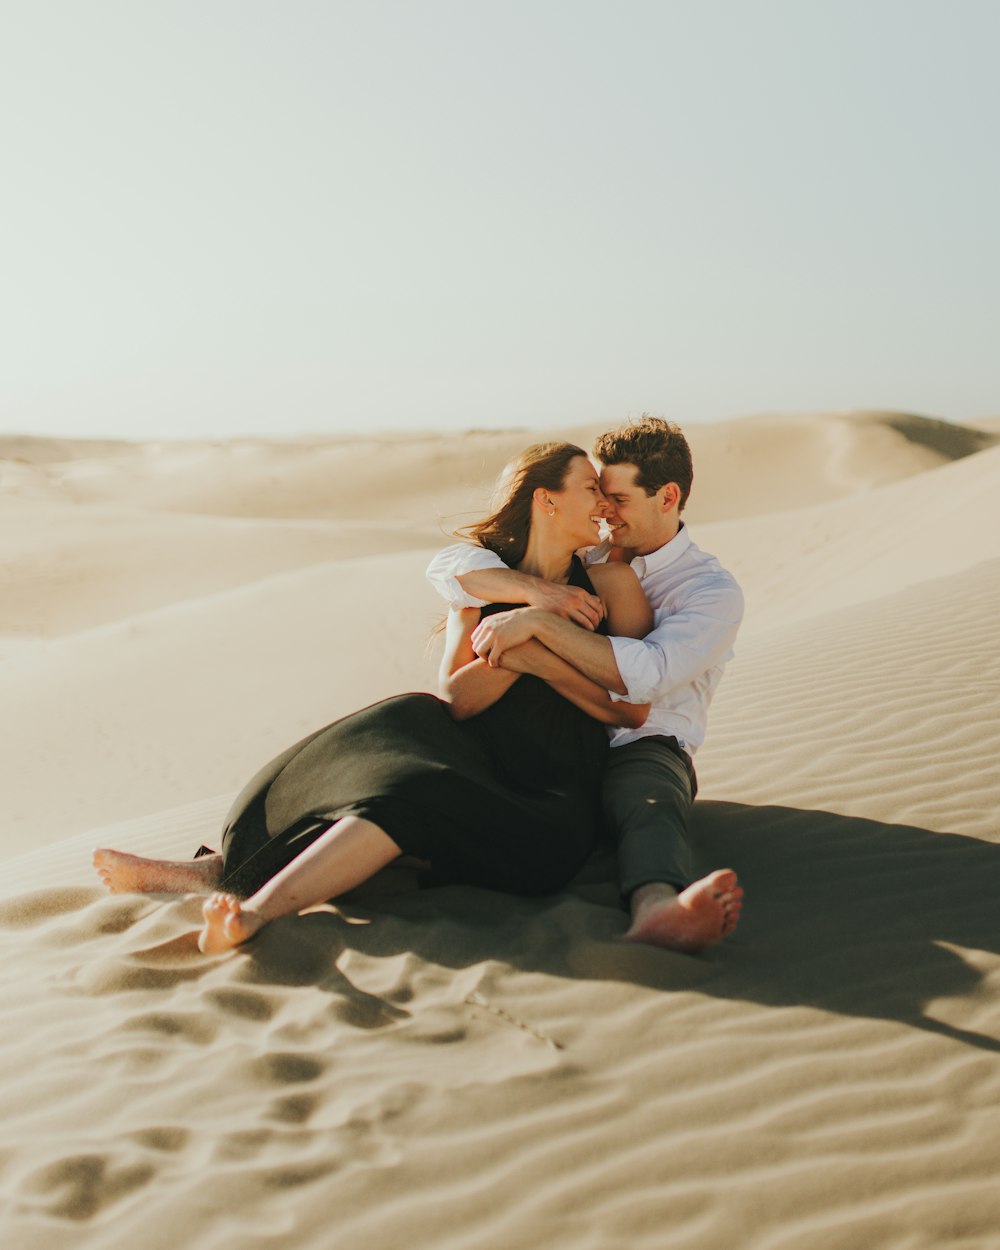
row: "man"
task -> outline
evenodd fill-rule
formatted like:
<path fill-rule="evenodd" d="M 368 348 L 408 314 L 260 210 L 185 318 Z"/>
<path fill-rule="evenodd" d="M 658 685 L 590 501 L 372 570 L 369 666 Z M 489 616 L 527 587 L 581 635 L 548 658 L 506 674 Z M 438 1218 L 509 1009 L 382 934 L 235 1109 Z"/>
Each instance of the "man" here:
<path fill-rule="evenodd" d="M 652 705 L 644 727 L 613 729 L 604 789 L 605 816 L 617 843 L 621 891 L 632 913 L 625 939 L 687 952 L 697 952 L 730 934 L 739 918 L 742 891 L 732 870 L 721 868 L 693 882 L 686 828 L 697 785 L 691 758 L 704 738 L 708 708 L 733 644 L 743 613 L 743 596 L 734 578 L 712 557 L 695 547 L 681 518 L 694 479 L 690 449 L 680 428 L 670 422 L 647 416 L 598 438 L 593 452 L 599 462 L 610 539 L 587 555 L 587 563 L 616 558 L 630 561 L 654 610 L 654 627 L 644 640 L 608 637 L 592 632 L 601 618 L 601 602 L 578 588 L 555 585 L 506 567 L 494 553 L 462 543 L 448 548 L 431 561 L 427 576 L 453 607 L 481 606 L 485 601 L 526 605 L 484 618 L 472 637 L 474 651 L 492 665 L 503 667 L 505 653 L 534 638 L 548 649 L 533 666 L 518 658 L 517 669 L 545 677 L 544 656 L 553 653 L 608 690 L 612 699 Z"/>

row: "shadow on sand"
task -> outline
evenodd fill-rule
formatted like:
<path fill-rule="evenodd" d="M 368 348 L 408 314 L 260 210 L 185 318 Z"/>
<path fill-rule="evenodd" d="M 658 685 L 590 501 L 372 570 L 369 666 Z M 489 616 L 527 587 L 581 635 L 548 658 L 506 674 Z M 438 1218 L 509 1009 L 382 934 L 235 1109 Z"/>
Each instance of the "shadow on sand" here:
<path fill-rule="evenodd" d="M 1000 953 L 1000 848 L 976 838 L 818 811 L 705 801 L 696 805 L 694 836 L 704 865 L 735 867 L 747 891 L 743 922 L 734 937 L 698 958 L 617 943 L 625 924 L 607 859 L 596 862 L 569 894 L 537 902 L 459 888 L 395 894 L 377 891 L 350 899 L 343 909 L 348 922 L 320 913 L 293 922 L 321 962 L 330 958 L 328 940 L 374 957 L 410 952 L 451 969 L 495 959 L 524 970 L 559 976 L 634 983 L 669 992 L 680 989 L 772 1006 L 808 1006 L 847 1016 L 889 1020 L 1000 1053 L 1000 1039 L 951 1025 L 927 1011 L 936 1000 L 973 994 L 985 976 L 963 952 Z M 281 979 L 282 949 L 292 932 L 286 928 L 284 940 L 260 945 L 258 975 Z M 310 973 L 295 958 L 295 980 Z"/>
<path fill-rule="evenodd" d="M 619 942 L 627 920 L 618 900 L 612 855 L 597 856 L 567 893 L 534 901 L 466 887 L 415 890 L 412 875 L 388 872 L 336 907 L 274 922 L 251 943 L 238 979 L 275 985 L 311 985 L 340 999 L 340 1015 L 360 1027 L 379 1028 L 411 1014 L 403 999 L 366 990 L 365 960 L 412 956 L 444 971 L 483 965 L 489 977 L 511 968 L 563 978 L 632 984 L 667 993 L 679 990 L 770 1006 L 809 1006 L 840 1015 L 891 1021 L 1000 1053 L 1000 1038 L 947 1023 L 941 1015 L 967 1019 L 984 1008 L 968 1006 L 1000 954 L 1000 848 L 980 839 L 824 812 L 701 801 L 695 805 L 693 835 L 703 867 L 733 866 L 747 891 L 743 919 L 736 935 L 697 958 Z M 200 977 L 214 965 L 198 956 L 188 933 L 189 952 L 176 970 L 135 968 L 128 975 Z M 20 926 L 14 914 L 3 927 Z"/>
<path fill-rule="evenodd" d="M 747 891 L 747 905 L 737 938 L 717 952 L 723 975 L 703 988 L 706 993 L 777 1005 L 804 1004 L 844 1015 L 883 1019 L 938 1033 L 983 1049 L 1000 1052 L 1000 1039 L 949 1025 L 927 1012 L 934 1000 L 973 994 L 985 976 L 962 952 L 1000 954 L 1000 847 L 976 838 L 818 811 L 709 802 L 696 805 L 698 849 L 710 863 L 733 862 Z"/>

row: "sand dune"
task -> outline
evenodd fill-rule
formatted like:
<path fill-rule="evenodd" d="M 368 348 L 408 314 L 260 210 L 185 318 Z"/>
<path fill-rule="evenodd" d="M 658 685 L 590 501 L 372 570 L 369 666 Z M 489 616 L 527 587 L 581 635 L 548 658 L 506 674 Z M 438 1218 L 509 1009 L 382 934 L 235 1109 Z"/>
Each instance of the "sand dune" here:
<path fill-rule="evenodd" d="M 107 503 L 146 510 L 214 516 L 407 523 L 427 530 L 439 517 L 473 510 L 506 460 L 533 439 L 526 431 L 469 433 L 445 440 L 438 436 L 272 440 L 253 439 L 216 442 L 135 444 L 117 448 L 113 456 L 94 455 L 87 443 L 66 460 L 50 461 L 41 455 L 9 465 L 19 492 L 85 505 Z"/>
<path fill-rule="evenodd" d="M 927 581 L 876 600 L 776 629 L 745 643 L 713 710 L 712 736 L 699 756 L 699 772 L 711 794 L 744 802 L 794 804 L 1000 840 L 1000 769 L 992 764 L 1000 755 L 1000 561 L 999 557 L 952 576 Z"/>
<path fill-rule="evenodd" d="M 10 527 L 5 546 L 4 598 L 0 606 L 0 634 L 24 637 L 58 637 L 257 581 L 274 574 L 340 559 L 356 559 L 415 549 L 430 551 L 441 542 L 440 533 L 417 531 L 401 523 L 283 521 L 166 514 L 105 505 L 81 506 L 9 499 L 0 501 L 0 524 Z"/>
<path fill-rule="evenodd" d="M 746 589 L 749 607 L 743 638 L 839 607 L 862 603 L 920 582 L 970 568 L 1000 554 L 1000 448 L 991 448 L 980 453 L 889 484 L 877 490 L 791 512 L 745 518 L 737 524 L 698 525 L 699 541 L 732 569 Z"/>
<path fill-rule="evenodd" d="M 443 524 L 448 531 L 477 514 L 479 504 L 505 462 L 531 440 L 562 437 L 589 449 L 602 427 L 587 425 L 547 431 L 483 431 L 445 438 L 438 435 L 408 435 L 389 438 L 313 438 L 111 445 L 107 452 L 100 443 L 0 438 L 0 463 L 6 492 L 90 505 L 103 503 L 149 510 L 219 516 L 405 523 L 429 531 Z M 701 521 L 758 515 L 852 495 L 977 452 L 997 442 L 1000 433 L 908 414 L 870 412 L 839 415 L 770 415 L 690 427 L 688 432 L 696 460 L 698 487 L 691 506 L 691 518 Z"/>
<path fill-rule="evenodd" d="M 19 788 L 8 799 L 4 848 L 8 854 L 79 830 L 228 790 L 235 792 L 249 775 L 286 745 L 353 709 L 406 689 L 433 688 L 434 671 L 428 647 L 442 607 L 422 575 L 427 553 L 321 564 L 273 576 L 42 644 L 32 655 L 0 668 L 0 695 L 4 708 L 0 744 Z"/>
<path fill-rule="evenodd" d="M 477 890 L 417 891 L 406 872 L 387 873 L 351 898 L 275 924 L 245 953 L 209 959 L 196 954 L 197 899 L 105 895 L 86 865 L 95 841 L 178 857 L 213 839 L 235 788 L 272 751 L 346 710 L 400 689 L 431 687 L 434 660 L 425 643 L 439 610 L 421 571 L 448 518 L 475 512 L 497 463 L 529 438 L 516 432 L 447 439 L 138 446 L 0 439 L 0 536 L 0 743 L 6 763 L 0 911 L 3 1089 L 0 1177 L 5 1243 L 26 1249 L 187 1246 L 194 1250 L 362 1244 L 374 1250 L 684 1249 L 969 1250 L 994 1244 L 1000 1213 L 993 1171 L 1000 1134 L 1000 890 L 1000 642 L 1000 449 L 991 430 L 874 413 L 738 421 L 692 431 L 698 474 L 690 521 L 695 538 L 738 572 L 747 592 L 748 620 L 698 761 L 697 836 L 705 864 L 733 863 L 749 891 L 737 935 L 699 959 L 624 945 L 612 862 L 599 857 L 566 894 L 532 903 Z"/>

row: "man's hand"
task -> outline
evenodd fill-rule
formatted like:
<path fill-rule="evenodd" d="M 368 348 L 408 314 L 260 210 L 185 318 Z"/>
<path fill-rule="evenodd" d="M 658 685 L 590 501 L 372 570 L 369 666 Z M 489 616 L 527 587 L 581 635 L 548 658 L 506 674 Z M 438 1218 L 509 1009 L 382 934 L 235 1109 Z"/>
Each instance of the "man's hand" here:
<path fill-rule="evenodd" d="M 557 659 L 550 650 L 534 639 L 530 639 L 526 642 L 517 646 L 508 647 L 502 654 L 499 667 L 506 672 L 534 675 L 545 679 L 551 674 L 553 664 Z"/>
<path fill-rule="evenodd" d="M 549 582 L 538 578 L 530 578 L 531 585 L 526 590 L 526 602 L 532 607 L 555 614 L 593 631 L 604 617 L 604 607 L 600 598 L 580 587 Z"/>
<path fill-rule="evenodd" d="M 537 618 L 538 609 L 528 607 L 489 615 L 481 621 L 471 636 L 471 645 L 476 654 L 494 668 L 501 667 L 501 659 L 505 652 L 526 642 L 534 636 L 534 623 Z"/>

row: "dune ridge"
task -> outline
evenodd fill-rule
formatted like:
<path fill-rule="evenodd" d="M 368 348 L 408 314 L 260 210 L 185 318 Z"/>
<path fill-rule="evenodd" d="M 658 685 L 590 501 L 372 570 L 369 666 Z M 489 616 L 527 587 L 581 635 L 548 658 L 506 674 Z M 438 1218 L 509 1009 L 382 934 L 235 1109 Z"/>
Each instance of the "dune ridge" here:
<path fill-rule="evenodd" d="M 450 438 L 161 445 L 0 439 L 0 546 L 9 592 L 0 608 L 0 747 L 7 762 L 0 884 L 1 1228 L 18 1249 L 319 1247 L 344 1244 L 423 1250 L 799 1249 L 977 1250 L 994 1244 L 1000 1209 L 993 1172 L 1000 1136 L 1000 859 L 1000 651 L 995 624 L 1000 606 L 1000 432 L 895 413 L 755 417 L 690 431 L 697 462 L 690 531 L 742 579 L 749 615 L 697 761 L 696 841 L 705 867 L 731 862 L 748 888 L 745 916 L 734 937 L 698 959 L 624 944 L 612 858 L 599 855 L 565 894 L 533 902 L 470 889 L 420 891 L 404 869 L 388 872 L 351 897 L 273 925 L 245 952 L 205 959 L 194 948 L 199 899 L 105 894 L 87 868 L 94 843 L 173 858 L 214 843 L 234 790 L 272 752 L 342 712 L 403 688 L 433 688 L 434 651 L 426 642 L 441 609 L 422 572 L 450 517 L 476 513 L 498 462 L 536 435 L 513 431 Z"/>

